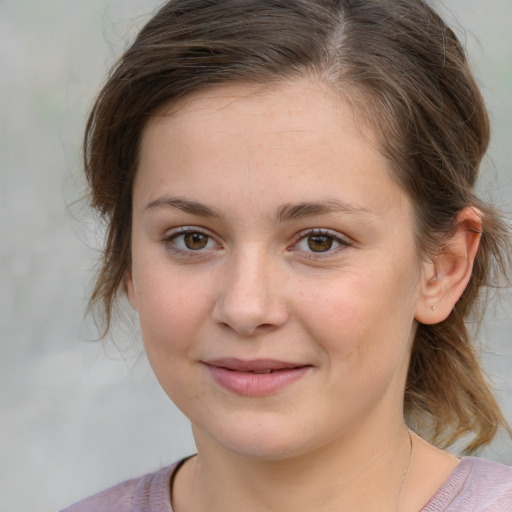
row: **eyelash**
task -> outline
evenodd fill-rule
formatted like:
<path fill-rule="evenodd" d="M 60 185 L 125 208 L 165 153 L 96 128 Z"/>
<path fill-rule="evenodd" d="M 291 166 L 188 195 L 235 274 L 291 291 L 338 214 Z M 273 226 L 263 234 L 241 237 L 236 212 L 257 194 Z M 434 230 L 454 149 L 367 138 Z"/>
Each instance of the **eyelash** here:
<path fill-rule="evenodd" d="M 290 250 L 295 251 L 301 250 L 296 248 L 300 242 L 306 241 L 310 238 L 317 237 L 325 237 L 330 239 L 338 245 L 337 247 L 331 248 L 325 251 L 316 252 L 312 251 L 303 251 L 305 257 L 311 259 L 326 258 L 343 250 L 347 247 L 351 247 L 351 243 L 347 240 L 343 238 L 337 233 L 327 229 L 317 228 L 309 229 L 297 233 L 295 240 L 290 247 Z"/>
<path fill-rule="evenodd" d="M 333 248 L 329 247 L 326 251 L 317 251 L 319 252 L 303 250 L 304 257 L 312 259 L 317 259 L 331 256 L 348 247 L 352 244 L 338 235 L 338 234 L 327 229 L 317 228 L 304 230 L 296 234 L 293 242 L 287 249 L 293 252 L 302 250 L 296 247 L 302 242 L 306 242 L 308 238 L 319 237 L 325 237 L 331 240 L 338 245 Z M 207 237 L 206 246 L 212 241 L 219 247 L 220 246 L 210 234 L 201 228 L 192 226 L 180 227 L 163 237 L 162 241 L 167 250 L 179 255 L 190 257 L 203 255 L 205 249 L 212 249 L 211 247 L 199 248 L 195 250 L 188 248 L 184 249 L 177 246 L 176 241 L 179 237 L 190 235 L 199 235 Z"/>
<path fill-rule="evenodd" d="M 162 240 L 166 249 L 178 255 L 190 257 L 204 254 L 202 249 L 185 249 L 181 248 L 176 245 L 176 240 L 180 237 L 188 235 L 201 235 L 208 238 L 206 244 L 213 240 L 217 246 L 220 246 L 210 234 L 201 228 L 192 226 L 188 226 L 179 228 L 164 236 Z"/>

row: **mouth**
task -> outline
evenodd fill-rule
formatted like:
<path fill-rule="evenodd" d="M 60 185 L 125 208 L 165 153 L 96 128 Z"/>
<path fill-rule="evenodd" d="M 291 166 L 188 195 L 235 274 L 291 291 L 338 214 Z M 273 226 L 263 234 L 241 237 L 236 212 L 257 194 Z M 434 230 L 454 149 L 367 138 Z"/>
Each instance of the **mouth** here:
<path fill-rule="evenodd" d="M 312 365 L 268 359 L 243 360 L 235 358 L 225 358 L 215 360 L 207 361 L 205 364 L 215 367 L 225 369 L 229 371 L 244 372 L 249 372 L 261 374 L 293 369 L 299 368 Z"/>
<path fill-rule="evenodd" d="M 233 358 L 224 358 L 204 362 L 215 382 L 225 389 L 233 393 L 246 396 L 260 396 L 272 394 L 298 381 L 312 369 L 312 365 L 268 359 L 244 360 Z"/>

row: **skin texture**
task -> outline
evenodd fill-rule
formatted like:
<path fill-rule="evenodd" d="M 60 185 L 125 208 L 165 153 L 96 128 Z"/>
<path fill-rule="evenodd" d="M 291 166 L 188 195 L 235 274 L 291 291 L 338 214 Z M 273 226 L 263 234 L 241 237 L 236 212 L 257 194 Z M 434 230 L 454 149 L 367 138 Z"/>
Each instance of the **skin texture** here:
<path fill-rule="evenodd" d="M 351 109 L 318 80 L 304 79 L 268 87 L 228 85 L 197 93 L 149 122 L 144 133 L 133 198 L 132 267 L 125 280 L 130 301 L 138 313 L 147 356 L 163 389 L 191 421 L 200 455 L 185 465 L 176 480 L 173 502 L 177 510 L 253 510 L 301 510 L 314 505 L 316 509 L 397 510 L 399 486 L 409 457 L 409 440 L 401 409 L 409 357 L 417 322 L 436 322 L 449 313 L 468 280 L 478 237 L 465 230 L 454 238 L 450 250 L 433 262 L 419 259 L 413 237 L 413 204 L 392 176 L 393 169 L 367 134 L 356 125 Z M 271 392 L 254 393 L 253 377 L 245 393 L 226 388 L 213 375 L 210 362 L 231 357 L 246 362 L 273 360 L 304 368 L 299 377 Z M 432 478 L 423 479 L 411 499 L 403 495 L 400 500 L 419 509 L 457 463 L 453 458 L 415 439 L 421 459 L 410 464 L 411 475 L 421 474 L 421 460 L 437 466 Z M 478 221 L 469 208 L 461 217 L 461 225 Z M 294 502 L 292 488 L 304 490 Z M 323 461 L 311 470 L 311 461 Z"/>

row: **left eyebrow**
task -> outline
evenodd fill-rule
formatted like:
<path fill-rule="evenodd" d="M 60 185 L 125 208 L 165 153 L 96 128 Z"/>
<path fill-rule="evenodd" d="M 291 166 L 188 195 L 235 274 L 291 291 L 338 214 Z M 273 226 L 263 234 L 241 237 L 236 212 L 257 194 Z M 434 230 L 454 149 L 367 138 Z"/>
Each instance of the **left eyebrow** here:
<path fill-rule="evenodd" d="M 300 219 L 306 217 L 318 215 L 322 215 L 332 213 L 345 213 L 358 215 L 363 214 L 367 216 L 375 216 L 372 212 L 363 207 L 351 205 L 336 199 L 328 199 L 323 201 L 313 202 L 302 202 L 294 204 L 290 203 L 285 204 L 279 207 L 275 218 L 275 222 L 283 222 Z"/>

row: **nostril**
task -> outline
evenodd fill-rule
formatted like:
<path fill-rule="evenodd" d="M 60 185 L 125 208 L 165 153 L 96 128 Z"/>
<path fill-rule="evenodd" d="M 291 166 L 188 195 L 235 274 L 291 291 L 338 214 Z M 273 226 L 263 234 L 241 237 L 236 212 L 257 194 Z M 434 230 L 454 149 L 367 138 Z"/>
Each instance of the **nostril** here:
<path fill-rule="evenodd" d="M 238 282 L 238 286 L 226 286 L 222 293 L 215 302 L 212 313 L 212 319 L 222 328 L 227 327 L 245 336 L 250 336 L 256 333 L 264 333 L 272 331 L 286 322 L 288 316 L 286 307 L 280 295 L 276 293 L 270 295 L 261 289 L 249 294 L 249 289 L 253 290 L 249 285 L 243 286 Z"/>

